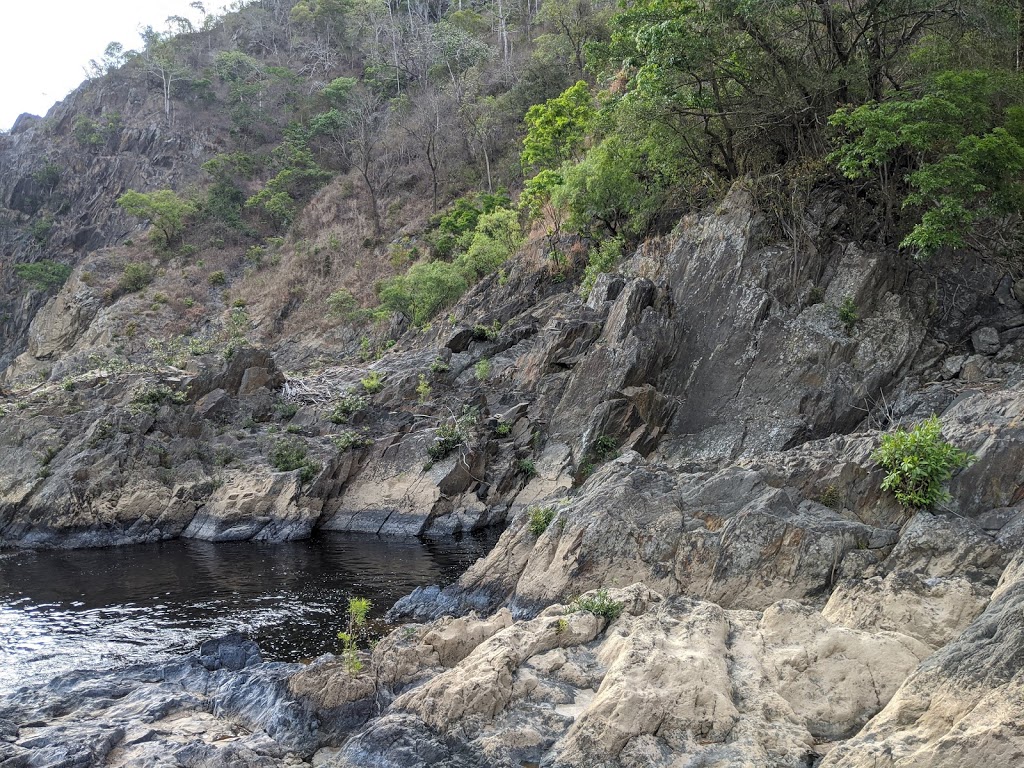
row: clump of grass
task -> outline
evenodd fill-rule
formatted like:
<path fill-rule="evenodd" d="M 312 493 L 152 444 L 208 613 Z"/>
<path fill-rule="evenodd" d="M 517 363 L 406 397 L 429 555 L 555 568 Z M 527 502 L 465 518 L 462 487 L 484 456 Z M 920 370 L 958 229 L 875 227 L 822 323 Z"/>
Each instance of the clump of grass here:
<path fill-rule="evenodd" d="M 621 614 L 624 608 L 624 604 L 610 598 L 606 589 L 601 589 L 591 596 L 578 597 L 568 607 L 570 613 L 585 611 L 605 618 L 610 622 L 615 621 Z"/>
<path fill-rule="evenodd" d="M 538 537 L 546 531 L 556 514 L 554 507 L 549 506 L 547 507 L 532 507 L 528 510 L 529 516 L 527 527 L 531 534 Z"/>
<path fill-rule="evenodd" d="M 270 463 L 279 471 L 286 472 L 300 470 L 300 481 L 304 484 L 313 479 L 320 470 L 320 465 L 308 457 L 306 446 L 300 439 L 278 439 L 274 445 L 269 456 Z"/>

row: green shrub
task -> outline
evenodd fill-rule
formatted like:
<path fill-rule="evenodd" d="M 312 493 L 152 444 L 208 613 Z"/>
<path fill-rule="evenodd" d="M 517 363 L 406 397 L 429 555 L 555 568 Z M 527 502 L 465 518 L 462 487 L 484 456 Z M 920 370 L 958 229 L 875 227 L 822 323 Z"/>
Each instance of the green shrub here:
<path fill-rule="evenodd" d="M 430 371 L 433 373 L 444 373 L 450 371 L 450 366 L 440 357 L 435 357 L 430 366 Z"/>
<path fill-rule="evenodd" d="M 474 365 L 474 376 L 478 381 L 483 382 L 490 378 L 492 371 L 492 366 L 491 361 L 487 358 L 483 358 Z"/>
<path fill-rule="evenodd" d="M 358 654 L 358 642 L 365 634 L 368 615 L 372 607 L 371 600 L 356 597 L 349 600 L 347 629 L 338 633 L 338 637 L 343 646 L 342 658 L 348 672 L 352 675 L 356 675 L 362 670 L 363 666 Z"/>
<path fill-rule="evenodd" d="M 594 442 L 591 447 L 591 455 L 598 461 L 605 461 L 614 458 L 618 455 L 617 447 L 614 438 L 608 435 L 600 435 Z"/>
<path fill-rule="evenodd" d="M 494 341 L 498 339 L 502 326 L 499 320 L 495 320 L 490 326 L 478 323 L 474 325 L 473 331 L 473 335 L 476 340 L 485 341 Z"/>
<path fill-rule="evenodd" d="M 335 424 L 340 424 L 347 423 L 351 417 L 367 406 L 366 398 L 353 392 L 348 392 L 340 397 L 335 403 L 332 411 L 328 418 Z"/>
<path fill-rule="evenodd" d="M 432 393 L 432 387 L 424 374 L 419 374 L 418 383 L 416 390 L 418 398 L 418 402 L 421 404 L 428 402 Z"/>
<path fill-rule="evenodd" d="M 209 274 L 208 281 L 211 286 L 221 286 L 225 285 L 227 281 L 225 273 L 223 270 L 218 270 Z"/>
<path fill-rule="evenodd" d="M 591 597 L 579 597 L 569 605 L 569 613 L 586 611 L 605 618 L 610 622 L 616 620 L 622 613 L 625 604 L 617 601 L 611 600 L 606 589 L 600 589 Z"/>
<path fill-rule="evenodd" d="M 363 447 L 370 444 L 372 441 L 362 434 L 350 429 L 344 431 L 337 435 L 331 436 L 331 440 L 338 450 L 342 452 Z"/>
<path fill-rule="evenodd" d="M 153 386 L 142 386 L 133 393 L 129 409 L 136 414 L 143 411 L 154 411 L 156 407 L 168 401 L 174 404 L 182 404 L 186 402 L 187 396 L 185 392 L 172 390 L 169 386 L 161 384 Z"/>
<path fill-rule="evenodd" d="M 364 377 L 360 379 L 360 383 L 364 390 L 369 394 L 375 394 L 381 390 L 383 385 L 384 374 L 378 371 L 371 371 Z"/>
<path fill-rule="evenodd" d="M 307 457 L 307 450 L 305 444 L 299 439 L 279 439 L 273 446 L 270 456 L 270 462 L 278 471 L 287 472 L 300 470 L 300 482 L 306 483 L 313 479 L 320 469 L 320 465 Z"/>
<path fill-rule="evenodd" d="M 20 278 L 43 290 L 58 287 L 64 284 L 72 272 L 72 267 L 47 260 L 43 260 L 32 263 L 14 264 L 14 273 Z"/>
<path fill-rule="evenodd" d="M 951 477 L 953 471 L 971 464 L 977 458 L 946 442 L 941 435 L 941 423 L 934 415 L 908 431 L 901 428 L 883 436 L 880 447 L 871 454 L 872 459 L 888 472 L 881 485 L 883 490 L 892 491 L 899 503 L 906 507 L 920 509 L 929 509 L 951 497 L 941 485 Z"/>
<path fill-rule="evenodd" d="M 857 306 L 853 298 L 849 296 L 845 296 L 838 310 L 838 315 L 840 320 L 843 324 L 847 334 L 851 334 L 856 324 L 859 320 L 859 315 Z"/>
<path fill-rule="evenodd" d="M 521 459 L 516 462 L 516 469 L 521 473 L 527 476 L 527 478 L 532 478 L 536 476 L 537 472 L 535 464 L 531 459 Z"/>
<path fill-rule="evenodd" d="M 477 416 L 476 410 L 466 407 L 460 417 L 450 419 L 439 426 L 435 434 L 435 442 L 426 450 L 432 462 L 442 460 L 454 450 L 467 442 L 472 428 L 476 422 Z"/>
<path fill-rule="evenodd" d="M 605 239 L 597 248 L 592 250 L 588 256 L 588 262 L 580 288 L 580 296 L 586 300 L 595 284 L 599 274 L 612 271 L 622 255 L 622 241 L 618 239 Z"/>
<path fill-rule="evenodd" d="M 154 279 L 153 269 L 150 265 L 140 262 L 132 262 L 125 265 L 114 292 L 118 295 L 122 295 L 137 292 L 149 285 Z"/>
<path fill-rule="evenodd" d="M 529 532 L 535 536 L 540 536 L 546 531 L 556 514 L 556 510 L 552 507 L 531 507 L 529 511 L 528 528 Z"/>
<path fill-rule="evenodd" d="M 500 420 L 499 420 L 495 426 L 495 434 L 499 437 L 507 437 L 512 432 L 512 423 Z"/>

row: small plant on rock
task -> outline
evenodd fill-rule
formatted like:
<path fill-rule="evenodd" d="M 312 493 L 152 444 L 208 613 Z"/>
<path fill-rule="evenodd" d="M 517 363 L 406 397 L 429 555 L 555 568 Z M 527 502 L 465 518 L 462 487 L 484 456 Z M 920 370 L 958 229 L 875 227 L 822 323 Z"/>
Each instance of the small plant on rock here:
<path fill-rule="evenodd" d="M 431 462 L 443 460 L 453 451 L 466 443 L 469 438 L 470 432 L 477 419 L 477 414 L 475 410 L 467 407 L 463 411 L 462 415 L 457 418 L 452 418 L 438 426 L 435 436 L 435 442 L 428 448 L 427 452 Z"/>
<path fill-rule="evenodd" d="M 372 442 L 366 436 L 354 430 L 348 429 L 330 438 L 339 451 L 343 452 L 354 449 L 364 447 Z"/>
<path fill-rule="evenodd" d="M 384 374 L 378 371 L 371 371 L 365 377 L 360 380 L 361 385 L 368 394 L 375 394 L 381 390 L 383 385 Z"/>
<path fill-rule="evenodd" d="M 368 613 L 372 607 L 371 601 L 365 598 L 353 598 L 349 600 L 347 629 L 338 633 L 338 638 L 341 642 L 343 647 L 342 656 L 347 671 L 352 675 L 358 674 L 364 667 L 359 657 L 358 641 L 365 636 Z"/>
<path fill-rule="evenodd" d="M 871 455 L 872 459 L 886 470 L 887 474 L 881 485 L 881 489 L 893 492 L 898 502 L 906 507 L 917 509 L 931 509 L 937 504 L 949 499 L 950 495 L 943 487 L 943 483 L 951 477 L 953 472 L 974 462 L 977 458 L 945 441 L 941 435 L 941 426 L 938 417 L 934 415 L 908 431 L 901 428 L 883 436 L 881 444 Z"/>
<path fill-rule="evenodd" d="M 473 331 L 473 335 L 476 340 L 485 341 L 494 341 L 499 338 L 502 327 L 500 321 L 495 320 L 490 326 L 478 323 L 474 325 Z"/>
<path fill-rule="evenodd" d="M 556 514 L 554 507 L 531 507 L 529 510 L 528 528 L 531 534 L 538 537 L 546 531 Z"/>
<path fill-rule="evenodd" d="M 416 390 L 419 404 L 423 404 L 429 401 L 432 393 L 432 387 L 424 374 L 419 374 L 418 383 Z"/>
<path fill-rule="evenodd" d="M 858 307 L 851 296 L 845 296 L 838 310 L 839 319 L 843 324 L 847 335 L 851 335 L 859 319 Z"/>
<path fill-rule="evenodd" d="M 483 382 L 489 379 L 492 371 L 492 362 L 487 358 L 481 358 L 474 366 L 474 376 L 478 381 Z"/>
<path fill-rule="evenodd" d="M 497 437 L 505 437 L 509 436 L 512 430 L 512 424 L 503 420 L 499 420 L 495 426 L 494 430 Z"/>
<path fill-rule="evenodd" d="M 624 604 L 610 598 L 606 589 L 601 589 L 591 596 L 577 597 L 569 606 L 569 613 L 586 611 L 605 618 L 610 622 L 616 620 L 622 613 Z"/>
<path fill-rule="evenodd" d="M 300 439 L 279 439 L 273 446 L 270 456 L 270 462 L 278 471 L 287 472 L 300 470 L 300 480 L 303 484 L 312 480 L 320 469 L 320 465 L 307 457 L 307 450 L 305 444 Z"/>
<path fill-rule="evenodd" d="M 444 359 L 439 356 L 434 358 L 430 366 L 430 372 L 437 374 L 449 372 L 450 368 L 448 363 L 444 361 Z"/>
<path fill-rule="evenodd" d="M 342 396 L 335 402 L 334 407 L 329 416 L 329 420 L 336 424 L 341 424 L 346 423 L 357 413 L 361 410 L 366 407 L 366 399 L 352 391 Z"/>
<path fill-rule="evenodd" d="M 521 459 L 516 462 L 516 467 L 517 471 L 525 475 L 529 480 L 536 476 L 537 470 L 534 462 L 530 459 Z"/>

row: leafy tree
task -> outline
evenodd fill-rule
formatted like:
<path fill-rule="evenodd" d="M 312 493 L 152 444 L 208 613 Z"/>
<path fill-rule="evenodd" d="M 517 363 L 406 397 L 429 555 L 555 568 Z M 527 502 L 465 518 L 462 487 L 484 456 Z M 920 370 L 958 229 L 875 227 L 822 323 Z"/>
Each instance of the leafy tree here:
<path fill-rule="evenodd" d="M 557 97 L 532 107 L 526 113 L 527 134 L 523 141 L 522 161 L 523 167 L 536 169 L 557 168 L 565 161 L 579 157 L 587 133 L 596 114 L 589 88 L 585 81 L 579 81 Z"/>
<path fill-rule="evenodd" d="M 1015 73 L 970 70 L 940 73 L 915 92 L 906 92 L 887 101 L 839 110 L 830 121 L 843 132 L 845 140 L 833 156 L 841 171 L 851 179 L 876 176 L 884 195 L 886 218 L 891 223 L 897 203 L 917 220 L 901 244 L 924 257 L 943 247 L 960 247 L 981 242 L 979 224 L 999 222 L 1005 243 L 1009 229 L 1019 238 L 1024 197 L 1024 78 Z"/>
<path fill-rule="evenodd" d="M 461 269 L 454 264 L 440 261 L 413 265 L 408 272 L 385 281 L 378 287 L 378 295 L 382 306 L 403 315 L 419 326 L 426 324 L 437 313 L 455 304 L 469 286 Z"/>
<path fill-rule="evenodd" d="M 173 190 L 165 189 L 143 194 L 135 190 L 129 190 L 118 199 L 118 204 L 130 215 L 150 221 L 154 228 L 151 237 L 159 244 L 170 247 L 178 240 L 183 232 L 187 218 L 195 214 L 197 209 L 192 201 L 179 197 Z"/>

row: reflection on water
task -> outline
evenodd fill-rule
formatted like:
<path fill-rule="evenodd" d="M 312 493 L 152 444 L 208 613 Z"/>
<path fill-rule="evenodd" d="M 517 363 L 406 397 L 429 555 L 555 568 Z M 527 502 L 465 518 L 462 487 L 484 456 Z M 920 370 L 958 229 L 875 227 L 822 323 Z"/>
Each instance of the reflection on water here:
<path fill-rule="evenodd" d="M 0 693 L 76 668 L 107 668 L 121 664 L 156 660 L 191 650 L 202 640 L 239 629 L 258 641 L 266 659 L 297 660 L 336 650 L 336 633 L 342 626 L 349 596 L 369 597 L 374 603 L 372 615 L 379 618 L 394 601 L 418 586 L 451 582 L 494 541 L 465 538 L 460 542 L 397 541 L 350 534 L 323 534 L 310 541 L 276 544 L 179 541 L 95 550 L 0 553 Z"/>

